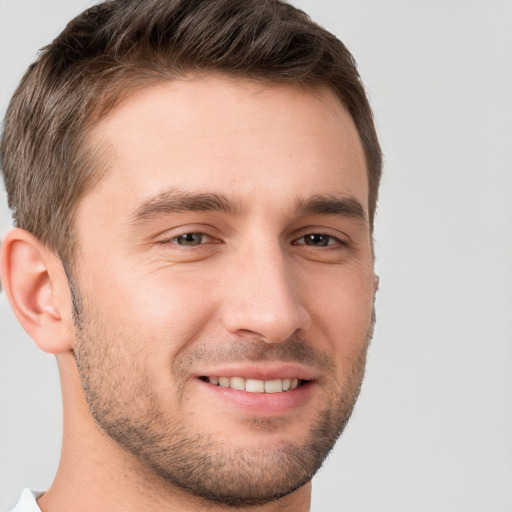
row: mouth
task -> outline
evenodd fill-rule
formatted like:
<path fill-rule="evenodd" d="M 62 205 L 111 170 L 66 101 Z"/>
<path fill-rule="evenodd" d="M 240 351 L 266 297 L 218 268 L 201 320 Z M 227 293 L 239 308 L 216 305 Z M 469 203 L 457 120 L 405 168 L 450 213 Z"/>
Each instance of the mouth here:
<path fill-rule="evenodd" d="M 232 377 L 203 376 L 199 379 L 212 385 L 239 391 L 245 391 L 250 393 L 261 394 L 265 393 L 267 394 L 287 392 L 294 390 L 308 382 L 308 381 L 297 378 L 287 378 L 267 380 L 261 380 L 236 376 Z"/>
<path fill-rule="evenodd" d="M 277 364 L 264 366 L 246 366 L 242 368 L 222 368 L 212 369 L 196 376 L 196 381 L 207 394 L 207 403 L 211 403 L 215 411 L 227 404 L 228 409 L 246 417 L 283 417 L 289 414 L 293 415 L 309 404 L 318 396 L 317 373 L 309 368 L 298 365 Z"/>

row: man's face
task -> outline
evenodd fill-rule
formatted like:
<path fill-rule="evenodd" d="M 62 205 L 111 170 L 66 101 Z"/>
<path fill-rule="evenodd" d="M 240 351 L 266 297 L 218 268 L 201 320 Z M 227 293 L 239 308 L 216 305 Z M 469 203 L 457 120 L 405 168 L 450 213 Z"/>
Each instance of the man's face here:
<path fill-rule="evenodd" d="M 92 413 L 103 430 L 141 461 L 147 472 L 198 496 L 233 505 L 259 504 L 284 495 L 308 482 L 334 444 L 350 414 L 360 386 L 371 328 L 375 285 L 371 242 L 367 214 L 368 184 L 363 150 L 351 117 L 328 90 L 307 91 L 293 86 L 270 86 L 210 77 L 167 83 L 135 93 L 93 130 L 90 144 L 107 146 L 110 157 L 108 172 L 80 204 L 77 212 L 78 250 L 73 272 L 77 308 L 75 353 L 84 391 Z"/>

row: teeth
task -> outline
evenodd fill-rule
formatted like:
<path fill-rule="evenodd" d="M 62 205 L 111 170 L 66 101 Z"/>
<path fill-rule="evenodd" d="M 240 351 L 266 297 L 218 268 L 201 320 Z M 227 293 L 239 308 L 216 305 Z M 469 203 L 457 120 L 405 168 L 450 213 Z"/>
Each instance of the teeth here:
<path fill-rule="evenodd" d="M 283 383 L 281 379 L 275 379 L 277 380 L 273 380 L 265 381 L 265 392 L 268 393 L 273 393 L 282 392 L 283 390 Z"/>
<path fill-rule="evenodd" d="M 219 386 L 224 387 L 230 387 L 230 378 L 226 377 L 221 377 L 218 379 L 219 385 Z"/>
<path fill-rule="evenodd" d="M 230 380 L 230 386 L 232 389 L 239 390 L 245 390 L 246 388 L 246 383 L 244 378 L 238 377 L 231 377 Z"/>
<path fill-rule="evenodd" d="M 255 393 L 264 393 L 265 389 L 264 390 L 265 382 L 261 380 L 249 379 L 247 379 L 246 382 L 245 386 L 245 390 L 248 392 Z"/>
<path fill-rule="evenodd" d="M 277 379 L 264 381 L 255 379 L 246 379 L 242 377 L 208 377 L 207 380 L 210 384 L 217 385 L 223 387 L 229 387 L 236 390 L 240 390 L 255 393 L 276 393 L 293 390 L 297 388 L 299 384 L 299 379 Z"/>

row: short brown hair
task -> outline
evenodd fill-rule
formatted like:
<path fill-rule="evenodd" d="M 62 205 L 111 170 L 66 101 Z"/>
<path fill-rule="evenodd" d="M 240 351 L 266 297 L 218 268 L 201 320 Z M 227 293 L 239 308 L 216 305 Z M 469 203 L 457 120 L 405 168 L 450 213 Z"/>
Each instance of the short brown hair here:
<path fill-rule="evenodd" d="M 110 0 L 89 9 L 74 19 L 56 39 L 42 50 L 37 61 L 30 66 L 11 100 L 6 116 L 0 147 L 1 167 L 15 224 L 29 231 L 66 260 L 73 252 L 73 213 L 80 199 L 95 182 L 97 164 L 87 143 L 87 131 L 133 90 L 155 83 L 187 76 L 193 73 L 214 72 L 272 83 L 300 84 L 307 87 L 326 86 L 333 90 L 351 114 L 364 147 L 369 179 L 369 214 L 372 227 L 381 173 L 382 159 L 371 110 L 352 55 L 337 38 L 311 21 L 305 13 L 279 0 Z"/>

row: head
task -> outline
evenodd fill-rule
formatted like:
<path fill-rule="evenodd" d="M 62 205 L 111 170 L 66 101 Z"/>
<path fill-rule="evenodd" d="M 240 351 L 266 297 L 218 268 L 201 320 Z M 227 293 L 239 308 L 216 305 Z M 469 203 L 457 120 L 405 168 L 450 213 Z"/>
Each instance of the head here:
<path fill-rule="evenodd" d="M 269 0 L 167 1 L 116 0 L 97 5 L 76 18 L 27 71 L 8 108 L 1 145 L 1 166 L 15 223 L 61 260 L 72 301 L 72 350 L 83 393 L 98 427 L 158 479 L 202 498 L 234 506 L 263 503 L 291 493 L 311 479 L 343 429 L 358 395 L 372 326 L 375 285 L 371 239 L 381 168 L 381 155 L 373 123 L 372 114 L 352 56 L 341 42 L 288 4 Z M 248 393 L 250 386 L 261 387 L 268 393 Z"/>

